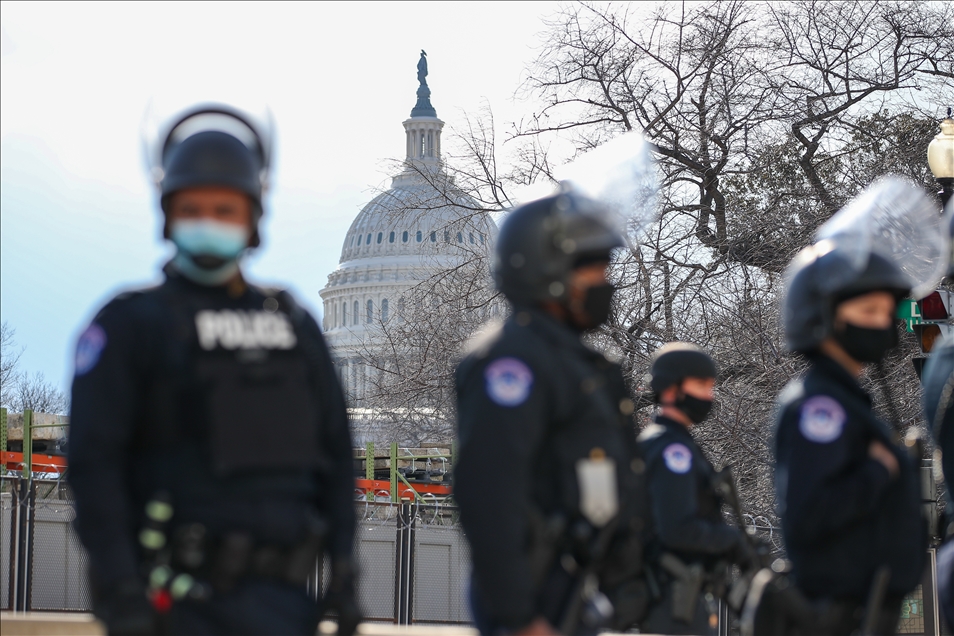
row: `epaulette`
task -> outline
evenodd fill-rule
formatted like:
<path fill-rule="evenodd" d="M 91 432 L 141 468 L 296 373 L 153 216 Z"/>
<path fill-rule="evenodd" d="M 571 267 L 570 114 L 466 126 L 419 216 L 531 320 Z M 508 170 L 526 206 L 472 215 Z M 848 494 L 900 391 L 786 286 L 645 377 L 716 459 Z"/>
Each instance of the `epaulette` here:
<path fill-rule="evenodd" d="M 463 353 L 465 356 L 474 355 L 478 357 L 485 357 L 492 347 L 502 337 L 504 322 L 497 320 L 491 320 L 483 325 L 466 340 L 463 346 Z"/>

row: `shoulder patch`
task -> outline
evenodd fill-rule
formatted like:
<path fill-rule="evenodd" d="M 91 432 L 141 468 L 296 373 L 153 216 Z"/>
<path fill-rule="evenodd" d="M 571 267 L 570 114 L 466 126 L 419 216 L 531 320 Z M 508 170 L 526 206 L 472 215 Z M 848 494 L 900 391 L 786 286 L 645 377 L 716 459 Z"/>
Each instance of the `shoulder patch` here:
<path fill-rule="evenodd" d="M 102 352 L 105 347 L 107 340 L 106 334 L 102 327 L 94 322 L 83 332 L 78 340 L 75 357 L 75 375 L 79 376 L 88 372 L 94 368 L 98 362 Z"/>
<path fill-rule="evenodd" d="M 498 405 L 509 407 L 515 407 L 525 402 L 530 393 L 534 379 L 531 371 L 527 365 L 519 359 L 511 357 L 505 357 L 496 360 L 488 365 L 485 370 L 486 390 L 488 397 Z"/>
<path fill-rule="evenodd" d="M 685 474 L 691 469 L 692 463 L 692 452 L 688 447 L 680 443 L 672 443 L 667 446 L 662 453 L 665 464 L 670 471 L 679 474 Z"/>
<path fill-rule="evenodd" d="M 831 397 L 823 395 L 816 395 L 805 401 L 800 410 L 799 430 L 804 437 L 810 441 L 818 443 L 829 443 L 840 437 L 846 420 L 846 413 L 841 404 Z"/>

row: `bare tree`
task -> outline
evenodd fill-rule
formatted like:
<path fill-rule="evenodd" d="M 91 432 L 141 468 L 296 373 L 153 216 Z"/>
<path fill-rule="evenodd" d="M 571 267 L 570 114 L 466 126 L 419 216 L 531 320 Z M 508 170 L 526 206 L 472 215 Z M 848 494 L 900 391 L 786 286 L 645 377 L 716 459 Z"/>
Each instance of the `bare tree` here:
<path fill-rule="evenodd" d="M 539 57 L 528 70 L 524 90 L 546 102 L 541 112 L 517 126 L 512 141 L 544 149 L 563 139 L 582 151 L 627 130 L 642 130 L 658 154 L 662 183 L 658 222 L 638 247 L 613 264 L 620 295 L 612 321 L 592 337 L 596 344 L 620 356 L 639 407 L 652 404 L 644 379 L 652 351 L 669 340 L 690 340 L 711 350 L 720 363 L 719 409 L 695 433 L 717 463 L 734 464 L 749 514 L 767 526 L 776 524 L 770 448 L 773 402 L 780 388 L 804 367 L 804 361 L 785 352 L 779 322 L 783 267 L 842 203 L 884 172 L 902 173 L 927 184 L 923 152 L 936 127 L 917 95 L 952 93 L 952 8 L 940 3 L 816 2 L 782 4 L 726 2 L 662 5 L 643 15 L 631 6 L 574 4 L 552 17 Z M 900 421 L 909 424 L 917 420 L 917 384 L 909 365 L 900 356 L 887 364 Z M 550 174 L 539 162 L 533 169 Z M 643 409 L 636 422 L 647 420 Z"/>
<path fill-rule="evenodd" d="M 15 329 L 4 321 L 0 327 L 0 403 L 14 412 L 21 412 L 25 409 L 46 413 L 65 414 L 69 408 L 69 402 L 65 394 L 52 383 L 47 381 L 42 373 L 36 372 L 32 376 L 20 369 L 20 360 L 24 349 L 17 347 L 15 340 Z"/>
<path fill-rule="evenodd" d="M 858 124 L 858 118 L 879 111 L 887 105 L 894 105 L 896 110 L 918 110 L 920 99 L 907 97 L 908 91 L 941 94 L 944 86 L 950 88 L 954 75 L 954 9 L 947 3 L 804 1 L 764 5 L 771 16 L 767 33 L 776 34 L 772 46 L 781 63 L 773 66 L 766 75 L 767 82 L 779 97 L 778 106 L 783 112 L 799 151 L 798 162 L 818 202 L 831 214 L 853 193 L 836 187 L 819 172 L 825 165 L 853 146 L 851 136 L 870 139 L 872 133 Z"/>
<path fill-rule="evenodd" d="M 22 348 L 18 349 L 15 342 L 15 329 L 5 321 L 0 324 L 0 404 L 9 407 L 12 403 L 14 395 L 14 387 L 19 375 L 18 365 L 23 352 Z"/>
<path fill-rule="evenodd" d="M 24 373 L 20 374 L 16 380 L 11 401 L 11 406 L 14 412 L 23 412 L 26 408 L 39 413 L 66 414 L 69 409 L 69 401 L 65 394 L 52 383 L 46 380 L 42 373 L 37 372 L 31 375 Z"/>

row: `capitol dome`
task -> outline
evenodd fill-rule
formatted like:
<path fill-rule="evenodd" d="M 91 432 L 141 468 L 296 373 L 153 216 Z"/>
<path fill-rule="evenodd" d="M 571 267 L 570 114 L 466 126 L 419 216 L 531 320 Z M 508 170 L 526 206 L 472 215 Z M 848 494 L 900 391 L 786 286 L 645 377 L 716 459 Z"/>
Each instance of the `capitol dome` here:
<path fill-rule="evenodd" d="M 386 356 L 388 325 L 414 320 L 421 306 L 405 308 L 405 300 L 436 277 L 464 263 L 479 261 L 486 266 L 497 231 L 496 225 L 485 209 L 454 184 L 453 177 L 445 172 L 441 159 L 441 133 L 444 125 L 430 102 L 430 91 L 426 83 L 426 61 L 422 54 L 423 76 L 419 65 L 418 99 L 409 119 L 403 122 L 406 135 L 406 153 L 402 171 L 392 179 L 390 188 L 374 197 L 358 214 L 344 238 L 339 265 L 328 277 L 327 285 L 321 290 L 324 312 L 323 328 L 351 406 L 363 408 L 376 368 L 375 355 Z M 361 433 L 356 430 L 356 441 L 360 442 Z"/>

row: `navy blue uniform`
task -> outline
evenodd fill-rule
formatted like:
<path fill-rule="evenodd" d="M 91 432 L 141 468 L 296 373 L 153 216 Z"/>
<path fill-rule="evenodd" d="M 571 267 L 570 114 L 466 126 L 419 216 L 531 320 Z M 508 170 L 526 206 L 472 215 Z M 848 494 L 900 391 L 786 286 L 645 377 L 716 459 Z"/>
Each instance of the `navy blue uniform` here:
<path fill-rule="evenodd" d="M 644 466 L 637 445 L 631 416 L 634 406 L 626 391 L 620 368 L 583 344 L 579 334 L 542 311 L 525 309 L 516 311 L 498 331 L 484 338 L 457 368 L 457 388 L 460 450 L 455 475 L 455 496 L 461 508 L 461 520 L 472 550 L 474 607 L 480 631 L 517 630 L 539 615 L 558 627 L 570 600 L 575 573 L 587 564 L 588 548 L 604 527 L 614 539 L 596 571 L 602 589 L 616 606 L 617 620 L 631 625 L 645 609 L 646 593 L 637 580 L 642 570 L 642 552 L 649 521 L 643 481 Z M 586 474 L 590 467 L 607 478 L 599 493 L 590 492 Z M 605 505 L 618 507 L 617 520 L 606 523 L 613 510 Z"/>
<path fill-rule="evenodd" d="M 919 583 L 925 562 L 927 544 L 926 529 L 920 508 L 919 467 L 893 440 L 893 430 L 872 413 L 870 397 L 841 365 L 821 354 L 810 357 L 811 366 L 803 378 L 791 382 L 779 397 L 775 445 L 777 493 L 783 531 L 796 585 L 811 599 L 827 598 L 861 606 L 866 602 L 876 572 L 882 565 L 890 569 L 885 610 L 886 622 L 896 621 L 899 600 Z M 900 467 L 899 477 L 892 479 L 884 466 L 867 455 L 871 440 L 881 441 L 894 455 Z"/>
<path fill-rule="evenodd" d="M 942 466 L 945 479 L 949 484 L 954 482 L 954 338 L 941 342 L 925 365 L 922 376 L 924 397 L 924 408 L 928 426 L 934 435 L 935 441 L 942 452 Z M 950 520 L 954 524 L 954 515 Z"/>
<path fill-rule="evenodd" d="M 714 479 L 716 472 L 685 426 L 662 415 L 657 415 L 654 422 L 639 435 L 639 442 L 645 454 L 655 533 L 654 553 L 669 552 L 687 564 L 699 563 L 709 569 L 717 560 L 734 561 L 745 540 L 740 529 L 725 524 L 721 514 L 722 500 L 715 490 Z M 642 626 L 647 632 L 699 634 L 711 631 L 708 612 L 700 597 L 693 622 L 689 624 L 672 619 L 672 597 L 669 585 L 663 585 L 663 601 L 656 605 Z M 661 571 L 660 575 L 665 581 L 667 574 Z"/>
<path fill-rule="evenodd" d="M 173 608 L 173 631 L 240 633 L 313 633 L 317 622 L 316 604 L 306 596 L 304 586 L 287 576 L 288 556 L 322 526 L 329 529 L 322 543 L 332 558 L 350 558 L 354 531 L 351 443 L 344 401 L 319 326 L 285 293 L 258 289 L 237 281 L 222 287 L 197 286 L 166 267 L 167 280 L 158 287 L 119 295 L 101 310 L 79 340 L 72 394 L 68 476 L 76 499 L 76 529 L 89 554 L 94 592 L 104 599 L 121 584 L 144 579 L 143 552 L 137 538 L 144 521 L 144 507 L 158 493 L 167 493 L 175 510 L 167 531 L 172 542 L 181 528 L 202 528 L 204 562 L 196 566 L 195 575 L 216 578 L 215 556 L 226 536 L 240 536 L 249 542 L 246 565 L 233 563 L 239 581 L 230 581 L 230 590 L 215 589 L 209 601 L 184 601 Z"/>
<path fill-rule="evenodd" d="M 924 368 L 923 375 L 924 405 L 927 422 L 942 453 L 942 466 L 947 488 L 947 505 L 945 526 L 941 534 L 947 536 L 947 542 L 938 552 L 937 562 L 938 578 L 938 592 L 943 612 L 949 624 L 954 624 L 954 498 L 951 490 L 954 485 L 954 340 L 949 338 L 936 348 Z"/>

